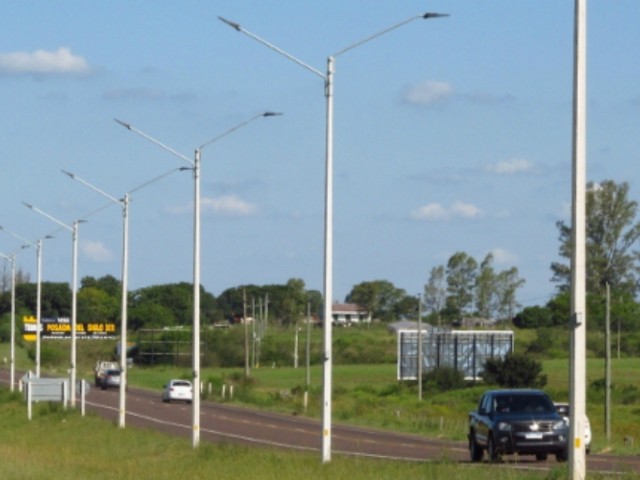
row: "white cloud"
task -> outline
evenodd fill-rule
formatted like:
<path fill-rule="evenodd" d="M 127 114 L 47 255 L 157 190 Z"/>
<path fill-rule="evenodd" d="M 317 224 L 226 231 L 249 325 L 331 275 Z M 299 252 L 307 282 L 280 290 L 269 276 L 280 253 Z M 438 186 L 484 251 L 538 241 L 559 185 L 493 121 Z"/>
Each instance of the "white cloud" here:
<path fill-rule="evenodd" d="M 254 214 L 257 209 L 256 205 L 245 201 L 234 195 L 227 195 L 217 198 L 203 198 L 201 202 L 203 211 L 211 211 L 219 214 L 244 216 Z"/>
<path fill-rule="evenodd" d="M 448 218 L 448 212 L 444 207 L 437 203 L 432 203 L 424 206 L 420 207 L 412 212 L 411 216 L 416 219 L 433 220 L 445 219 Z"/>
<path fill-rule="evenodd" d="M 525 159 L 517 158 L 512 159 L 500 161 L 487 167 L 488 171 L 499 174 L 506 174 L 508 175 L 532 171 L 533 167 L 533 163 Z"/>
<path fill-rule="evenodd" d="M 96 241 L 81 241 L 81 249 L 85 257 L 97 262 L 107 262 L 112 260 L 113 256 L 112 252 L 107 249 L 102 242 Z"/>
<path fill-rule="evenodd" d="M 475 218 L 482 216 L 484 212 L 474 205 L 458 201 L 447 208 L 438 203 L 431 203 L 418 208 L 411 212 L 411 217 L 420 220 L 447 220 L 454 217 Z"/>
<path fill-rule="evenodd" d="M 33 52 L 16 52 L 0 54 L 0 73 L 22 75 L 20 74 L 35 75 L 53 75 L 76 74 L 83 74 L 89 72 L 89 66 L 85 59 L 79 56 L 73 54 L 69 48 L 61 47 L 56 51 L 37 50 Z"/>
<path fill-rule="evenodd" d="M 482 216 L 483 212 L 477 207 L 475 205 L 462 202 L 457 202 L 452 205 L 450 210 L 454 216 L 459 216 L 467 218 L 474 218 Z"/>
<path fill-rule="evenodd" d="M 453 88 L 447 82 L 425 81 L 423 82 L 406 88 L 403 94 L 403 100 L 411 104 L 421 106 L 429 106 L 442 101 L 453 95 Z"/>
<path fill-rule="evenodd" d="M 509 251 L 499 247 L 495 247 L 491 252 L 493 255 L 494 259 L 497 264 L 511 264 L 515 263 L 518 259 L 516 255 Z"/>

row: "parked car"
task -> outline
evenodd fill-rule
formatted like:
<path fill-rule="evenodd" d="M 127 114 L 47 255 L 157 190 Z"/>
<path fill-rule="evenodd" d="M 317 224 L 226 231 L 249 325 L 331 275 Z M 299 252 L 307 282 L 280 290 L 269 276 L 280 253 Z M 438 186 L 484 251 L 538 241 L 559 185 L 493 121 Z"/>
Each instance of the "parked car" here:
<path fill-rule="evenodd" d="M 121 383 L 121 371 L 118 369 L 111 369 L 105 371 L 102 377 L 99 382 L 100 387 L 103 391 L 109 388 L 115 387 L 119 388 Z"/>
<path fill-rule="evenodd" d="M 562 416 L 568 427 L 569 426 L 570 408 L 569 403 L 555 402 L 554 404 L 558 413 Z M 586 453 L 589 454 L 590 452 L 590 448 L 592 437 L 592 435 L 589 418 L 585 416 L 585 436 L 584 440 Z"/>
<path fill-rule="evenodd" d="M 503 454 L 535 455 L 538 461 L 546 461 L 548 454 L 554 454 L 560 463 L 568 459 L 568 425 L 557 412 L 553 403 L 546 393 L 539 390 L 513 389 L 511 390 L 491 390 L 484 393 L 479 402 L 476 410 L 469 413 L 469 432 L 468 436 L 470 455 L 473 462 L 481 461 L 485 450 L 491 462 L 498 461 Z"/>
<path fill-rule="evenodd" d="M 191 403 L 193 399 L 193 389 L 190 381 L 178 379 L 173 379 L 163 386 L 162 398 L 163 402 L 180 401 L 184 401 L 188 403 Z"/>

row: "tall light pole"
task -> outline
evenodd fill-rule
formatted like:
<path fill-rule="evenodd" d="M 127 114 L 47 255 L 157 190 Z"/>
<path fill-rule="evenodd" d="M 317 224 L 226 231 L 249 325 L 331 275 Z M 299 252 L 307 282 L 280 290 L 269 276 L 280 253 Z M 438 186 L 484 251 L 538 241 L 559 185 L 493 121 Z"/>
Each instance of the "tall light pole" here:
<path fill-rule="evenodd" d="M 586 223 L 586 62 L 586 0 L 575 0 L 574 61 L 574 82 L 573 103 L 572 218 L 571 295 L 571 320 L 570 405 L 569 459 L 570 479 L 579 480 L 586 478 L 586 452 L 584 443 L 586 400 Z"/>
<path fill-rule="evenodd" d="M 324 319 L 324 357 L 323 380 L 323 445 L 322 450 L 323 462 L 329 462 L 331 458 L 331 405 L 332 383 L 332 305 L 333 283 L 333 114 L 333 82 L 335 58 L 344 53 L 415 20 L 449 16 L 445 14 L 431 13 L 426 13 L 411 17 L 384 30 L 380 31 L 346 47 L 327 58 L 327 67 L 326 74 L 322 72 L 260 37 L 246 30 L 239 24 L 221 17 L 217 17 L 225 24 L 255 40 L 323 79 L 326 102 L 325 173 L 324 252 L 324 307 L 323 311 Z"/>
<path fill-rule="evenodd" d="M 192 444 L 194 448 L 198 447 L 200 442 L 200 320 L 200 199 L 200 162 L 202 149 L 259 118 L 276 116 L 282 114 L 273 112 L 265 112 L 256 115 L 233 127 L 196 148 L 193 160 L 175 150 L 129 124 L 116 119 L 117 123 L 139 135 L 186 162 L 190 167 L 193 173 L 194 183 L 194 209 L 193 232 L 193 309 L 192 356 L 193 370 L 192 374 L 193 382 L 192 423 Z"/>
<path fill-rule="evenodd" d="M 41 295 L 42 273 L 42 250 L 43 240 L 53 238 L 50 234 L 44 237 L 35 241 L 31 241 L 1 226 L 0 225 L 0 230 L 5 232 L 17 239 L 23 242 L 22 248 L 28 248 L 32 246 L 36 246 L 36 258 L 37 280 L 36 294 L 37 298 L 36 303 L 36 350 L 35 354 L 36 372 L 36 377 L 40 378 L 41 340 Z"/>
<path fill-rule="evenodd" d="M 121 319 L 120 361 L 121 369 L 121 380 L 119 390 L 119 406 L 118 427 L 125 428 L 126 400 L 127 372 L 127 354 L 128 304 L 128 269 L 129 219 L 129 214 L 130 194 L 180 169 L 172 169 L 172 170 L 145 183 L 127 193 L 120 199 L 110 195 L 87 181 L 67 171 L 61 170 L 64 174 L 86 186 L 110 200 L 112 202 L 122 207 L 123 225 L 122 256 L 122 270 Z"/>
<path fill-rule="evenodd" d="M 71 232 L 72 238 L 72 281 L 71 286 L 72 294 L 71 317 L 71 341 L 70 364 L 70 404 L 72 408 L 75 407 L 76 395 L 76 345 L 77 305 L 77 277 L 78 243 L 78 225 L 84 220 L 75 220 L 70 226 L 38 208 L 30 204 L 23 202 L 26 207 L 44 216 L 55 223 Z"/>
<path fill-rule="evenodd" d="M 10 391 L 14 392 L 15 374 L 15 287 L 16 279 L 15 254 L 7 255 L 0 253 L 0 257 L 1 257 L 10 262 L 11 268 L 11 312 L 10 341 Z"/>

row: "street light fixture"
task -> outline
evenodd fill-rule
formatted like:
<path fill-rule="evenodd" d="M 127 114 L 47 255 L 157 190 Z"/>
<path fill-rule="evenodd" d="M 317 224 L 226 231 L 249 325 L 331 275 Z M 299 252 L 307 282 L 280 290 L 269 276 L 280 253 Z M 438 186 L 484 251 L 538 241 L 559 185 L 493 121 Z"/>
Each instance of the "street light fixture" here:
<path fill-rule="evenodd" d="M 324 73 L 260 37 L 246 30 L 239 24 L 219 16 L 218 19 L 237 31 L 246 35 L 280 54 L 323 79 L 326 102 L 326 146 L 325 175 L 324 262 L 324 357 L 323 380 L 323 444 L 322 453 L 324 463 L 331 460 L 331 405 L 332 383 L 332 326 L 333 254 L 333 82 L 335 58 L 340 55 L 389 32 L 418 19 L 426 19 L 444 17 L 449 15 L 429 12 L 411 17 L 365 38 L 346 47 L 327 58 L 327 71 Z"/>
<path fill-rule="evenodd" d="M 51 234 L 35 241 L 31 241 L 1 226 L 0 225 L 0 230 L 9 234 L 15 238 L 23 242 L 22 248 L 28 248 L 32 246 L 36 246 L 36 258 L 37 280 L 36 294 L 37 298 L 36 303 L 36 350 L 35 354 L 36 372 L 36 377 L 40 378 L 41 342 L 41 295 L 42 273 L 42 250 L 43 240 L 54 238 Z"/>
<path fill-rule="evenodd" d="M 129 233 L 129 208 L 130 194 L 172 173 L 182 169 L 174 169 L 145 183 L 127 193 L 120 199 L 110 195 L 87 181 L 67 171 L 61 170 L 64 174 L 86 186 L 122 207 L 123 223 L 122 271 L 121 322 L 120 358 L 121 372 L 121 380 L 119 388 L 119 411 L 118 424 L 120 428 L 125 428 L 126 398 L 127 374 L 127 352 L 128 306 L 128 255 Z"/>
<path fill-rule="evenodd" d="M 118 124 L 139 135 L 186 162 L 193 173 L 194 185 L 194 209 L 193 232 L 193 311 L 192 354 L 193 370 L 192 374 L 193 382 L 192 419 L 192 444 L 194 448 L 199 446 L 200 440 L 200 353 L 200 203 L 200 165 L 202 149 L 259 118 L 277 116 L 282 114 L 268 111 L 256 115 L 233 127 L 196 148 L 193 160 L 175 150 L 129 124 L 119 120 L 115 119 Z"/>
<path fill-rule="evenodd" d="M 16 279 L 15 254 L 7 255 L 0 253 L 0 257 L 1 257 L 10 262 L 11 266 L 11 318 L 10 337 L 11 335 L 10 344 L 10 391 L 14 392 L 15 374 L 15 289 Z"/>
<path fill-rule="evenodd" d="M 30 204 L 23 202 L 26 207 L 44 216 L 55 223 L 71 232 L 72 236 L 72 289 L 71 324 L 70 381 L 70 405 L 74 409 L 76 400 L 76 345 L 77 305 L 77 271 L 78 249 L 78 230 L 79 224 L 85 220 L 75 220 L 70 226 L 38 208 Z"/>

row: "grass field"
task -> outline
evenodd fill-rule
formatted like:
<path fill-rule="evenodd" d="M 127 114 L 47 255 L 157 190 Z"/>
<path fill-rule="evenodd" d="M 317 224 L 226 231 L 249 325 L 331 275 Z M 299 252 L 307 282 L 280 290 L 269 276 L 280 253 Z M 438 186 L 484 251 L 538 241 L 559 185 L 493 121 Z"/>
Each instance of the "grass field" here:
<path fill-rule="evenodd" d="M 422 401 L 418 400 L 416 384 L 396 382 L 396 365 L 392 363 L 357 365 L 333 365 L 333 417 L 335 422 L 383 428 L 455 440 L 465 440 L 467 431 L 467 412 L 474 408 L 485 386 L 481 385 L 441 393 L 425 386 Z M 204 384 L 204 391 L 211 400 L 253 406 L 286 413 L 302 414 L 320 419 L 322 391 L 322 373 L 320 365 L 311 365 L 310 373 L 309 401 L 305 408 L 302 395 L 305 389 L 306 371 L 303 366 L 297 369 L 289 366 L 252 368 L 250 377 L 245 380 L 243 368 L 203 368 L 201 374 Z M 587 411 L 593 431 L 592 452 L 608 451 L 624 454 L 638 454 L 640 441 L 640 359 L 632 358 L 614 359 L 612 363 L 613 384 L 612 433 L 610 442 L 606 440 L 604 432 L 604 391 L 601 387 L 604 376 L 604 360 L 590 357 L 587 361 Z M 160 392 L 163 384 L 172 377 L 191 378 L 190 366 L 181 367 L 161 366 L 150 368 L 136 366 L 128 371 L 130 384 Z M 569 365 L 568 359 L 552 359 L 542 361 L 549 382 L 545 388 L 556 401 L 568 401 Z M 97 358 L 108 358 L 113 349 L 113 342 L 78 342 L 78 375 L 91 381 L 93 364 Z M 68 364 L 68 346 L 61 342 L 57 351 L 48 348 L 45 352 L 53 358 L 43 359 L 43 366 L 57 365 L 55 375 L 64 375 Z M 33 369 L 33 363 L 20 347 L 17 351 L 17 369 Z M 8 345 L 3 342 L 0 346 L 0 359 L 8 358 Z M 337 335 L 356 336 L 358 332 L 341 329 Z M 364 330 L 364 335 L 373 340 L 378 333 Z M 228 394 L 230 385 L 234 386 L 234 398 L 230 399 Z M 228 395 L 224 399 L 221 394 L 224 385 Z M 381 341 L 388 342 L 388 336 L 383 336 Z"/>
<path fill-rule="evenodd" d="M 44 479 L 49 480 L 70 480 L 101 479 L 107 480 L 150 479 L 224 479 L 297 480 L 301 478 L 341 480 L 402 479 L 446 479 L 502 480 L 561 479 L 567 477 L 567 465 L 557 465 L 550 472 L 542 474 L 524 470 L 509 470 L 490 465 L 460 465 L 447 462 L 401 462 L 333 455 L 330 463 L 322 464 L 319 454 L 294 452 L 253 447 L 249 448 L 224 444 L 203 444 L 194 450 L 187 439 L 171 437 L 156 432 L 131 429 L 118 429 L 115 425 L 92 415 L 81 417 L 78 412 L 64 411 L 57 405 L 44 404 L 36 406 L 32 421 L 27 420 L 25 406 L 16 394 L 11 394 L 4 388 L 0 388 L 0 423 L 2 430 L 0 437 L 0 477 L 4 480 Z M 620 480 L 639 479 L 638 475 L 616 476 Z M 589 475 L 594 480 L 607 478 L 599 475 Z"/>

